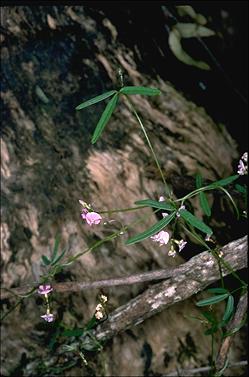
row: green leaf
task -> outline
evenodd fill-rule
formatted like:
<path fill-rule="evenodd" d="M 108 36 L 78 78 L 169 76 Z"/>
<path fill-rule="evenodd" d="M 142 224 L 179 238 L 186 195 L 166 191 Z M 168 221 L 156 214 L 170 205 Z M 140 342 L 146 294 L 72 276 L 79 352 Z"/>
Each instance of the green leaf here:
<path fill-rule="evenodd" d="M 204 213 L 209 217 L 211 216 L 211 211 L 206 195 L 205 196 L 204 192 L 200 192 L 199 194 L 200 202 L 201 207 Z"/>
<path fill-rule="evenodd" d="M 235 187 L 235 189 L 239 192 L 243 194 L 247 194 L 247 187 L 245 186 L 239 185 L 241 184 L 236 184 Z"/>
<path fill-rule="evenodd" d="M 179 211 L 181 217 L 190 224 L 194 227 L 198 229 L 204 233 L 208 235 L 210 235 L 213 233 L 211 229 L 203 222 L 189 212 L 189 211 L 183 209 Z"/>
<path fill-rule="evenodd" d="M 208 291 L 206 292 L 218 294 L 229 293 L 227 290 L 228 289 L 222 288 L 211 288 L 206 290 Z"/>
<path fill-rule="evenodd" d="M 200 205 L 205 215 L 209 216 L 211 215 L 211 210 L 206 196 L 203 191 L 199 193 Z M 202 176 L 199 174 L 197 174 L 196 179 L 196 186 L 198 189 L 202 187 L 203 183 L 202 180 Z"/>
<path fill-rule="evenodd" d="M 184 6 L 178 6 L 176 7 L 178 12 L 179 16 L 184 16 L 186 15 L 192 18 L 198 23 L 202 25 L 205 25 L 207 22 L 206 18 L 201 14 L 197 14 L 193 8 L 191 6 L 187 5 L 182 5 Z"/>
<path fill-rule="evenodd" d="M 181 44 L 181 36 L 179 32 L 179 31 L 174 28 L 173 29 L 169 34 L 169 46 L 171 50 L 178 59 L 182 62 L 188 65 L 194 66 L 200 69 L 206 70 L 210 70 L 210 66 L 206 63 L 202 61 L 199 61 L 195 60 L 184 51 Z"/>
<path fill-rule="evenodd" d="M 173 212 L 173 213 L 167 216 L 155 224 L 144 232 L 137 235 L 129 239 L 124 243 L 127 245 L 129 245 L 134 244 L 143 240 L 159 232 L 171 222 L 175 216 L 176 212 Z"/>
<path fill-rule="evenodd" d="M 62 336 L 74 337 L 81 336 L 83 334 L 84 330 L 82 329 L 76 328 L 78 329 L 70 330 L 65 330 L 62 334 Z"/>
<path fill-rule="evenodd" d="M 204 335 L 209 335 L 213 334 L 217 332 L 218 328 L 217 324 L 214 324 L 213 326 L 204 332 Z"/>
<path fill-rule="evenodd" d="M 206 306 L 215 304 L 222 301 L 226 299 L 229 295 L 228 293 L 224 294 L 223 294 L 215 296 L 210 297 L 210 298 L 198 301 L 196 304 L 199 307 Z"/>
<path fill-rule="evenodd" d="M 141 205 L 150 207 L 155 208 L 162 209 L 170 211 L 174 211 L 175 209 L 172 205 L 167 203 L 163 201 L 160 202 L 155 200 L 147 199 L 143 199 L 145 200 L 140 200 L 135 202 L 136 205 Z"/>
<path fill-rule="evenodd" d="M 230 318 L 233 313 L 234 309 L 234 299 L 232 295 L 229 295 L 227 302 L 227 303 L 224 315 L 223 316 L 222 321 L 225 325 L 229 320 Z"/>
<path fill-rule="evenodd" d="M 98 139 L 103 131 L 103 130 L 110 118 L 116 106 L 118 99 L 119 94 L 117 92 L 109 102 L 106 107 L 97 125 L 92 138 L 92 144 L 94 144 Z"/>
<path fill-rule="evenodd" d="M 186 15 L 194 19 L 195 19 L 197 15 L 195 11 L 192 6 L 186 5 L 179 5 L 181 6 L 176 6 L 177 11 L 179 15 L 180 17 L 181 15 L 181 17 Z"/>
<path fill-rule="evenodd" d="M 51 261 L 45 256 L 41 255 L 43 256 L 41 257 L 44 264 L 46 265 L 50 265 Z"/>
<path fill-rule="evenodd" d="M 196 176 L 196 188 L 198 189 L 202 187 L 203 183 L 202 176 L 198 173 Z"/>
<path fill-rule="evenodd" d="M 202 314 L 207 320 L 209 322 L 212 324 L 216 323 L 216 319 L 214 318 L 212 313 L 208 312 L 202 312 Z"/>
<path fill-rule="evenodd" d="M 35 90 L 35 92 L 36 94 L 43 103 L 47 104 L 51 101 L 49 99 L 41 88 L 40 86 L 36 85 Z"/>
<path fill-rule="evenodd" d="M 230 176 L 226 178 L 215 182 L 207 186 L 204 187 L 208 188 L 216 188 L 220 186 L 225 186 L 231 183 L 240 177 L 238 176 L 240 175 L 232 175 L 234 176 Z"/>
<path fill-rule="evenodd" d="M 55 241 L 52 253 L 51 261 L 54 261 L 55 257 L 56 258 L 58 251 L 58 249 L 60 241 L 60 237 L 58 234 L 55 239 Z"/>
<path fill-rule="evenodd" d="M 195 37 L 198 38 L 203 37 L 207 37 L 215 35 L 215 32 L 208 28 L 203 26 L 201 26 L 195 23 L 181 23 L 179 22 L 174 26 L 179 32 L 183 38 L 191 38 Z"/>
<path fill-rule="evenodd" d="M 137 94 L 142 95 L 153 96 L 158 95 L 161 93 L 160 90 L 154 88 L 150 88 L 137 86 L 126 86 L 122 88 L 121 88 L 119 92 L 123 94 L 131 95 L 135 95 Z"/>
<path fill-rule="evenodd" d="M 57 259 L 56 257 L 51 264 L 51 266 L 53 266 L 61 260 L 65 254 L 67 250 L 66 247 L 58 257 L 57 255 Z"/>
<path fill-rule="evenodd" d="M 104 100 L 105 99 L 118 92 L 116 90 L 112 90 L 107 92 L 106 92 L 101 95 L 95 97 L 82 103 L 76 107 L 76 110 L 80 110 L 90 106 L 94 104 Z"/>

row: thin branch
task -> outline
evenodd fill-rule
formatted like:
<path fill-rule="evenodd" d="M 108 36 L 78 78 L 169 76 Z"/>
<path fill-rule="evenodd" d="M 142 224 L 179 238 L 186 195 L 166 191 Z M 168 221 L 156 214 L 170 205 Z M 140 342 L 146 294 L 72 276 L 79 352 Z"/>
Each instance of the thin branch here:
<path fill-rule="evenodd" d="M 131 275 L 130 276 L 101 280 L 97 281 L 75 282 L 77 281 L 71 282 L 57 283 L 53 284 L 54 291 L 62 293 L 69 292 L 74 292 L 81 291 L 87 289 L 97 289 L 118 286 L 131 285 L 145 282 L 149 281 L 153 281 L 166 279 L 170 277 L 175 276 L 181 272 L 184 268 L 184 264 L 177 267 L 171 267 L 164 269 Z M 21 287 L 11 289 L 3 287 L 1 287 L 1 299 L 5 299 L 12 296 L 16 296 L 25 294 L 30 289 L 39 285 L 39 282 L 36 282 L 32 284 L 25 285 Z"/>
<path fill-rule="evenodd" d="M 213 368 L 209 366 L 205 367 L 203 367 L 191 369 L 180 369 L 175 372 L 169 373 L 170 374 L 163 375 L 163 377 L 167 377 L 184 376 L 191 376 L 194 374 L 206 372 L 211 370 Z M 228 365 L 228 368 L 241 367 L 249 365 L 247 361 L 241 361 L 239 362 L 232 363 Z"/>
<path fill-rule="evenodd" d="M 233 319 L 230 323 L 226 330 L 228 334 L 229 333 L 238 328 L 242 321 L 247 311 L 247 307 L 248 303 L 247 296 L 245 293 L 243 296 L 241 296 L 237 306 L 236 312 Z M 232 335 L 226 337 L 223 341 L 219 350 L 217 358 L 215 367 L 217 372 L 223 369 L 225 365 L 231 345 L 235 334 L 234 332 Z"/>
<path fill-rule="evenodd" d="M 184 263 L 176 267 L 171 267 L 164 269 L 131 275 L 130 276 L 107 279 L 97 281 L 75 282 L 69 282 L 57 283 L 53 284 L 54 291 L 62 293 L 69 292 L 74 292 L 81 291 L 87 289 L 97 289 L 118 286 L 131 285 L 151 281 L 162 280 L 170 278 L 174 278 L 185 274 L 188 268 L 189 263 L 193 264 L 191 261 L 199 260 L 204 255 L 210 255 L 206 252 L 198 255 L 186 263 Z M 24 286 L 12 289 L 4 287 L 1 287 L 1 299 L 5 299 L 14 296 L 21 296 L 25 294 L 33 288 L 39 285 L 39 282 L 35 282 L 32 284 L 24 285 Z M 242 239 L 244 243 L 246 242 L 245 237 Z M 226 248 L 226 245 L 222 250 Z"/>
<path fill-rule="evenodd" d="M 146 319 L 161 311 L 177 302 L 182 301 L 201 291 L 211 284 L 220 279 L 219 268 L 216 259 L 208 252 L 204 252 L 192 258 L 187 262 L 180 266 L 181 272 L 162 282 L 153 285 L 144 292 L 127 303 L 114 310 L 104 322 L 100 323 L 95 332 L 95 335 L 98 340 L 105 340 L 114 336 L 118 333 L 141 323 Z M 240 270 L 247 266 L 247 236 L 229 243 L 221 249 L 224 259 L 230 266 L 234 270 Z M 222 270 L 224 276 L 228 275 L 231 271 L 223 267 Z"/>

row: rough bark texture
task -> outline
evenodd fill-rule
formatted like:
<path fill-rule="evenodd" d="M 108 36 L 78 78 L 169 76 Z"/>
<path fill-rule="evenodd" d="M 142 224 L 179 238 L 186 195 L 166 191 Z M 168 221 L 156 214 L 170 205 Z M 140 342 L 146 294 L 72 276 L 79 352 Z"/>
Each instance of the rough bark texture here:
<path fill-rule="evenodd" d="M 136 219 L 137 213 L 122 213 L 106 218 L 107 224 L 90 229 L 82 223 L 78 199 L 82 199 L 92 204 L 96 210 L 131 207 L 136 200 L 147 197 L 157 198 L 164 190 L 138 126 L 129 111 L 126 101 L 120 102 L 101 139 L 95 146 L 91 146 L 90 139 L 103 108 L 101 104 L 81 112 L 74 111 L 78 103 L 118 86 L 117 67 L 123 68 L 126 84 L 158 87 L 163 94 L 156 98 L 132 97 L 133 102 L 144 121 L 168 181 L 180 176 L 191 176 L 199 171 L 205 179 L 213 180 L 231 174 L 233 161 L 237 156 L 236 145 L 224 128 L 217 126 L 205 111 L 187 100 L 159 76 L 152 78 L 144 75 L 133 53 L 118 42 L 118 29 L 101 13 L 84 6 L 14 7 L 2 7 L 2 64 L 3 82 L 1 96 L 3 107 L 3 123 L 1 145 L 2 171 L 2 285 L 15 287 L 38 279 L 41 272 L 41 255 L 47 255 L 57 232 L 62 234 L 62 246 L 68 246 L 68 256 L 84 250 L 87 246 Z M 206 362 L 210 352 L 199 322 L 192 329 L 192 320 L 183 316 L 184 311 L 196 316 L 198 311 L 191 302 L 178 304 L 148 321 L 131 335 L 127 333 L 115 338 L 104 353 L 105 375 L 140 375 L 146 370 L 163 373 L 173 369 L 176 362 L 183 367 L 194 367 Z M 125 247 L 123 241 L 127 235 L 123 235 L 101 246 L 92 253 L 82 256 L 76 264 L 57 278 L 63 280 L 101 279 L 176 265 L 183 259 L 179 256 L 174 259 L 168 257 L 166 248 L 157 248 L 148 240 L 138 245 Z M 37 356 L 45 357 L 47 351 L 41 341 L 48 329 L 41 327 L 39 317 L 44 309 L 31 299 L 9 316 L 3 329 L 2 371 L 5 375 L 15 368 L 25 368 L 26 375 L 32 374 Z M 98 292 L 86 292 L 69 296 L 67 300 L 58 294 L 55 298 L 54 308 L 67 326 L 82 326 L 94 313 Z M 129 289 L 122 287 L 109 292 L 110 309 L 121 305 L 142 291 L 146 286 L 134 286 Z M 146 217 L 150 210 L 139 211 L 145 220 L 133 228 L 127 236 L 140 232 L 156 221 L 155 216 Z M 180 357 L 189 348 L 190 341 L 194 357 Z M 6 300 L 4 309 L 13 302 Z M 151 355 L 148 364 L 148 348 Z M 236 359 L 236 351 L 232 357 Z"/>
<path fill-rule="evenodd" d="M 117 309 L 109 316 L 108 320 L 98 327 L 95 335 L 99 339 L 112 337 L 117 333 L 125 330 L 142 322 L 148 318 L 179 301 L 182 301 L 202 290 L 212 283 L 220 278 L 219 267 L 216 260 L 209 252 L 205 252 L 198 255 L 182 265 L 180 270 L 177 275 L 161 283 L 154 285 L 143 293 L 132 300 L 128 303 Z M 243 239 L 234 241 L 222 248 L 223 255 L 224 259 L 230 266 L 234 270 L 246 268 L 247 264 L 247 240 L 245 236 Z M 224 276 L 230 273 L 224 267 L 223 272 Z"/>

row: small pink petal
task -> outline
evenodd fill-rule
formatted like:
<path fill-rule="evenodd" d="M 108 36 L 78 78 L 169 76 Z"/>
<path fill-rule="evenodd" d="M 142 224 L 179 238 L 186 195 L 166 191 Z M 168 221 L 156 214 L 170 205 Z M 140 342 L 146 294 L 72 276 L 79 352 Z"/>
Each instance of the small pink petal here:
<path fill-rule="evenodd" d="M 159 197 L 159 202 L 165 201 L 165 198 L 162 196 Z"/>
<path fill-rule="evenodd" d="M 52 285 L 46 284 L 44 285 L 40 285 L 38 291 L 38 293 L 44 295 L 49 293 L 54 289 L 50 286 Z"/>
<path fill-rule="evenodd" d="M 41 318 L 43 318 L 46 322 L 50 322 L 54 321 L 54 315 L 52 314 L 44 314 L 46 315 L 42 315 Z"/>
<path fill-rule="evenodd" d="M 166 245 L 168 243 L 169 239 L 169 233 L 165 231 L 160 231 L 159 233 L 151 237 L 152 240 L 159 243 L 161 245 L 159 246 Z"/>
<path fill-rule="evenodd" d="M 86 215 L 88 212 L 89 211 L 85 208 L 83 208 L 82 211 L 81 215 L 82 219 L 86 219 Z"/>
<path fill-rule="evenodd" d="M 102 218 L 98 213 L 94 212 L 88 212 L 85 217 L 86 221 L 90 226 L 99 224 L 101 222 Z"/>

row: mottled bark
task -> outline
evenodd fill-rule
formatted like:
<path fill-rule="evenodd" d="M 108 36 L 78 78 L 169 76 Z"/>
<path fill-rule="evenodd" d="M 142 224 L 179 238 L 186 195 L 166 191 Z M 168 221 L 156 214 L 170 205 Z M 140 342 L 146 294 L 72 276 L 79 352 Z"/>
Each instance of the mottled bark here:
<path fill-rule="evenodd" d="M 179 182 L 199 171 L 206 181 L 225 177 L 233 173 L 233 165 L 238 156 L 236 144 L 224 127 L 217 125 L 204 110 L 186 99 L 172 85 L 161 78 L 160 71 L 152 77 L 144 74 L 142 62 L 136 53 L 119 42 L 119 27 L 111 23 L 101 11 L 90 6 L 13 6 L 2 8 L 2 87 L 3 121 L 1 138 L 2 200 L 1 236 L 2 246 L 2 285 L 11 288 L 37 281 L 42 273 L 41 255 L 49 255 L 57 232 L 61 234 L 61 247 L 68 247 L 66 257 L 86 249 L 95 242 L 142 216 L 143 221 L 129 230 L 128 234 L 122 235 L 79 258 L 78 262 L 56 278 L 61 282 L 97 280 L 169 268 L 184 262 L 184 254 L 173 259 L 167 256 L 167 248 L 156 248 L 149 239 L 138 245 L 126 247 L 123 242 L 125 238 L 142 231 L 157 221 L 150 209 L 130 213 L 126 212 L 105 217 L 106 224 L 90 229 L 81 222 L 79 199 L 85 200 L 97 210 L 131 207 L 136 200 L 148 197 L 158 198 L 163 192 L 163 185 L 146 146 L 141 132 L 125 101 L 120 102 L 99 142 L 92 147 L 90 139 L 105 104 L 99 104 L 77 113 L 74 108 L 81 102 L 118 86 L 117 69 L 122 67 L 126 84 L 158 87 L 162 94 L 155 98 L 132 97 L 132 101 L 144 121 L 167 180 L 180 191 Z M 107 352 L 109 374 L 141 375 L 144 367 L 140 352 L 145 342 L 149 342 L 156 356 L 151 364 L 155 371 L 165 372 L 164 353 L 170 355 L 169 369 L 175 366 L 178 350 L 178 341 L 175 337 L 176 330 L 180 339 L 185 339 L 188 329 L 192 332 L 192 322 L 182 315 L 178 305 L 190 305 L 183 303 L 172 306 L 166 316 L 163 312 L 156 321 L 147 320 L 135 343 L 126 333 L 116 338 L 115 343 Z M 20 354 L 25 354 L 31 365 L 35 353 L 41 357 L 47 351 L 36 341 L 31 342 L 36 351 L 30 350 L 30 335 L 36 340 L 42 338 L 36 327 L 40 325 L 41 309 L 32 297 L 19 309 L 11 313 L 3 329 L 3 375 L 20 362 Z M 81 326 L 93 315 L 97 301 L 97 291 L 85 291 L 84 296 L 76 293 L 68 296 L 56 294 L 55 309 L 64 308 L 60 318 L 68 327 Z M 110 291 L 109 303 L 114 308 L 130 300 L 147 287 L 134 285 L 129 290 L 124 286 Z M 196 326 L 192 335 L 199 348 L 200 358 L 182 366 L 195 367 L 206 362 L 209 353 L 201 326 Z M 4 310 L 14 303 L 11 298 L 4 301 Z M 169 340 L 164 347 L 166 336 Z M 193 203 L 197 210 L 199 204 Z"/>

